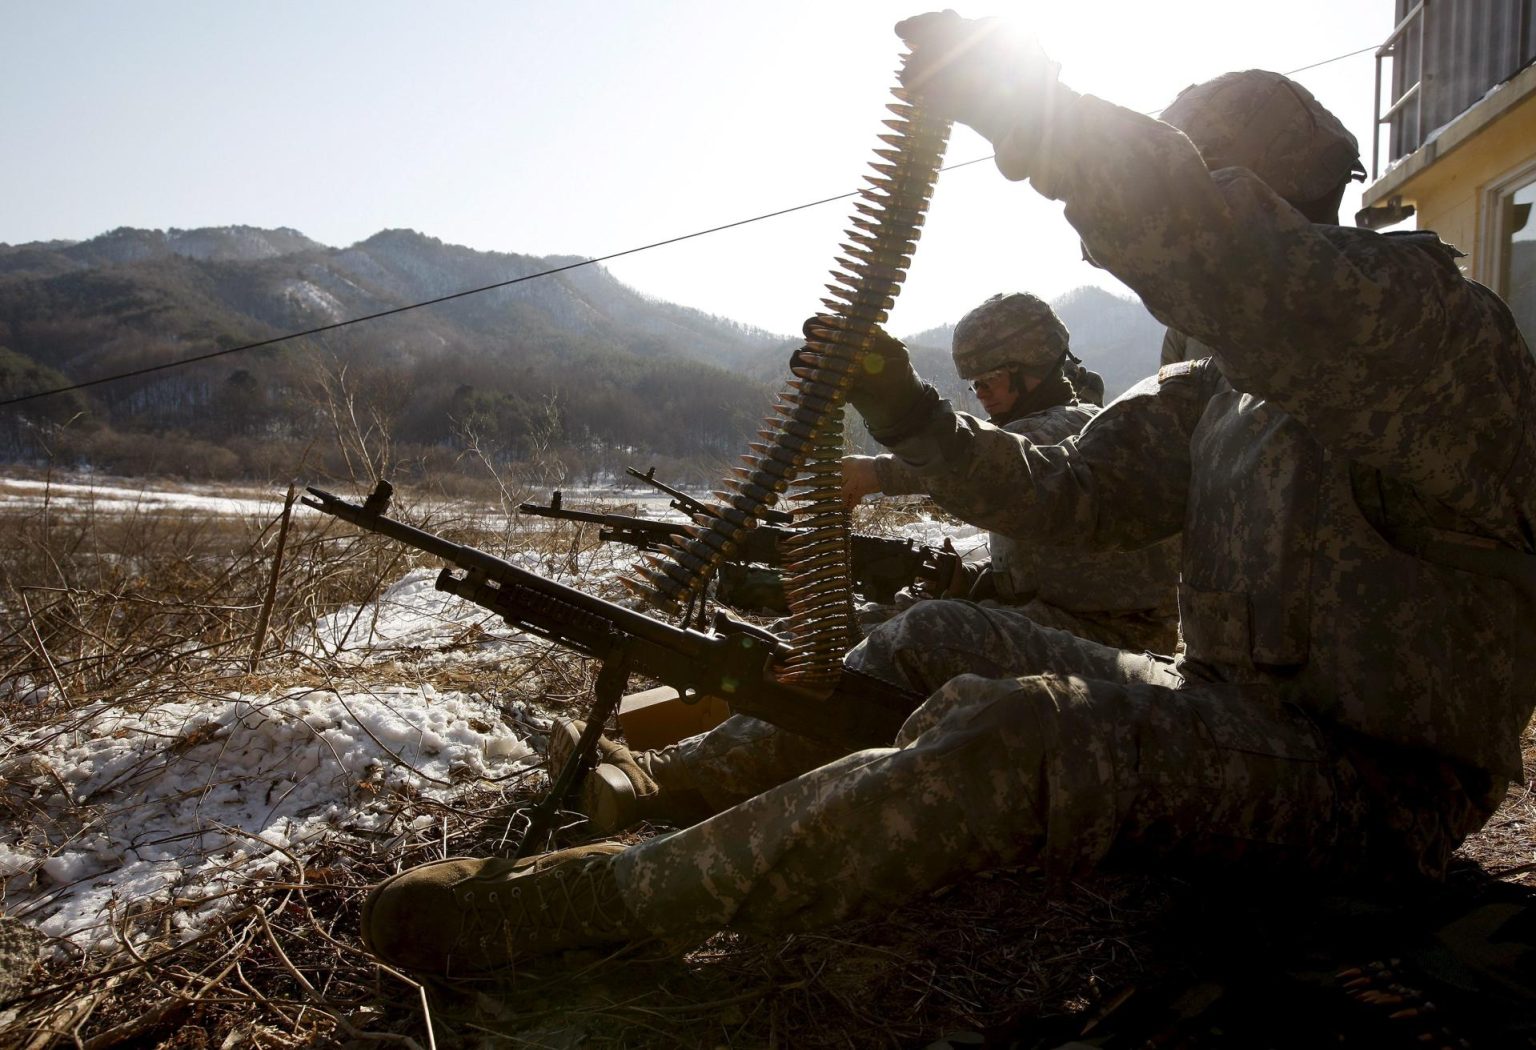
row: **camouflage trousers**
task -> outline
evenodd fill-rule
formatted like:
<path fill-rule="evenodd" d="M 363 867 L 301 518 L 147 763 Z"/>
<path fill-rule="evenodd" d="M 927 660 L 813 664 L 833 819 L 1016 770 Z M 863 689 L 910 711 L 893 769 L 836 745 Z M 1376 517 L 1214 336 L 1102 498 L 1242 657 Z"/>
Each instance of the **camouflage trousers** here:
<path fill-rule="evenodd" d="M 1076 612 L 1036 599 L 1015 607 L 1037 625 L 1067 632 L 1077 637 L 1119 649 L 1160 654 L 1174 654 L 1178 640 L 1177 609 L 1151 609 L 1120 612 Z"/>
<path fill-rule="evenodd" d="M 1036 601 L 1020 606 L 945 600 L 919 602 L 873 626 L 867 638 L 845 659 L 847 666 L 928 694 L 959 674 L 976 673 L 992 678 L 1031 673 L 1079 674 L 1089 677 L 1177 685 L 1170 658 L 1145 655 L 1137 641 L 1177 634 L 1165 628 L 1109 632 L 1133 653 L 1092 641 L 1081 632 L 1089 626 L 1063 610 Z M 666 748 L 644 761 L 664 791 L 697 791 L 714 809 L 724 809 L 843 755 L 843 751 L 822 742 L 788 733 L 755 718 L 734 715 L 719 727 Z"/>
<path fill-rule="evenodd" d="M 1034 624 L 1015 610 L 941 601 L 923 603 L 876 631 L 848 657 L 848 663 L 932 693 L 889 746 L 828 759 L 693 826 L 631 847 L 614 860 L 617 877 L 634 916 L 660 936 L 722 926 L 778 934 L 879 912 L 970 873 L 995 867 L 1037 864 L 1064 874 L 1106 862 L 1169 863 L 1330 875 L 1378 868 L 1433 871 L 1490 810 L 1486 794 L 1471 790 L 1437 759 L 1393 754 L 1325 729 L 1272 687 L 1182 682 L 1169 660 L 1110 649 Z M 712 754 L 809 760 L 810 754 L 780 732 L 727 728 L 737 743 Z M 756 762 L 754 775 L 767 777 L 771 761 Z"/>

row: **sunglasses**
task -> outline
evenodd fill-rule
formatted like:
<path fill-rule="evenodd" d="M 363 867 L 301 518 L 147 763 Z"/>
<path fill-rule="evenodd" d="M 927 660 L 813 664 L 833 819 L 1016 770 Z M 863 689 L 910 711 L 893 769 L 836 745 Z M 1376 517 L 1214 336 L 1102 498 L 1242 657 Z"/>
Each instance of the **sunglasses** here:
<path fill-rule="evenodd" d="M 988 390 L 1008 379 L 1008 369 L 997 369 L 983 374 L 971 381 L 969 385 L 971 390 L 978 394 L 984 390 Z"/>

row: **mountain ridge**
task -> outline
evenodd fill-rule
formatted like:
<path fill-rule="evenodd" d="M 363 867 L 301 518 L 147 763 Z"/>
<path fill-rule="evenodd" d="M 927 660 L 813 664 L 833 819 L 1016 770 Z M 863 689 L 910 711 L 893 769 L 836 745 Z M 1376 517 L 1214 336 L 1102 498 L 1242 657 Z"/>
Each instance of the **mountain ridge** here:
<path fill-rule="evenodd" d="M 386 229 L 346 247 L 329 247 L 287 227 L 224 226 L 185 230 L 114 229 L 91 239 L 0 246 L 0 395 L 24 395 L 44 374 L 69 383 L 145 368 L 150 373 L 93 388 L 70 400 L 76 430 L 99 429 L 142 446 L 193 439 L 240 452 L 240 442 L 294 443 L 316 426 L 303 398 L 343 396 L 395 429 L 392 438 L 424 455 L 462 445 L 468 434 L 513 461 L 538 448 L 635 449 L 692 458 L 738 450 L 760 419 L 796 339 L 646 296 L 578 257 L 475 251 L 407 228 Z M 1079 354 L 1104 375 L 1112 392 L 1156 367 L 1156 343 L 1140 303 L 1084 288 L 1059 299 Z M 968 403 L 948 361 L 949 324 L 909 338 L 917 367 L 964 407 Z M 378 314 L 390 316 L 204 364 L 155 371 L 164 363 Z M 22 419 L 0 432 L 0 455 L 39 455 Z M 1080 330 L 1115 351 L 1097 363 Z M 99 440 L 76 452 L 86 458 L 102 456 Z"/>

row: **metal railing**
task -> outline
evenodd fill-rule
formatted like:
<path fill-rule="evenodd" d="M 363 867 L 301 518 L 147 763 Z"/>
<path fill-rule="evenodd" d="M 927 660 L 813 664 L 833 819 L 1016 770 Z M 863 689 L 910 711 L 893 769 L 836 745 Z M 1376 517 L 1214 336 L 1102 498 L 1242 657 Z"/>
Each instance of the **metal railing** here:
<path fill-rule="evenodd" d="M 1406 129 L 1398 129 L 1398 135 L 1408 141 L 1400 155 L 1406 155 L 1423 144 L 1423 86 L 1425 43 L 1425 22 L 1424 13 L 1428 0 L 1417 0 L 1375 53 L 1375 90 L 1371 177 L 1373 181 L 1379 177 L 1380 137 L 1382 124 L 1389 125 L 1389 134 L 1394 130 L 1391 126 L 1411 103 L 1414 107 L 1413 133 L 1410 139 L 1405 135 Z M 1396 85 L 1407 81 L 1400 64 L 1410 30 L 1416 30 L 1417 46 L 1410 49 L 1415 65 L 1413 80 L 1394 98 L 1386 111 L 1382 112 L 1382 85 L 1383 59 L 1393 59 L 1393 79 Z"/>

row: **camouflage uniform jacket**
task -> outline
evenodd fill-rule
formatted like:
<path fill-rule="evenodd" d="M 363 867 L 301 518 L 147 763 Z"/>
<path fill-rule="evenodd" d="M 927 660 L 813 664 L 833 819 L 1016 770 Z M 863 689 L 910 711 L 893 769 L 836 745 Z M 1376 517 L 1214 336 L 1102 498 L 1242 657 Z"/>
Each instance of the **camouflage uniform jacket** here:
<path fill-rule="evenodd" d="M 1144 610 L 1172 617 L 1178 569 L 1178 540 L 1169 540 L 1132 552 L 1101 552 L 1016 542 L 1004 533 L 994 532 L 989 535 L 990 569 L 999 600 L 1018 605 L 1036 599 L 1071 612 L 1109 612 Z M 1055 444 L 1077 434 L 1101 409 L 1075 401 L 1034 412 L 1005 424 L 1003 428 L 1037 444 Z M 888 454 L 877 457 L 875 468 L 884 493 L 889 495 L 926 494 L 931 486 L 928 479 Z"/>
<path fill-rule="evenodd" d="M 1536 616 L 1531 591 L 1510 581 L 1530 565 L 1536 531 L 1536 367 L 1503 301 L 1459 273 L 1452 250 L 1431 234 L 1387 235 L 1309 222 L 1244 168 L 1209 172 L 1190 142 L 1173 127 L 1063 88 L 1034 149 L 1003 141 L 997 165 L 1058 200 L 1095 259 L 1140 294 L 1153 316 L 1208 348 L 1212 357 L 1169 365 L 1106 408 L 1073 440 L 1041 447 L 938 405 L 923 425 L 889 441 L 895 454 L 948 490 L 940 504 L 969 521 L 1031 542 L 1132 550 L 1183 530 L 1179 595 L 1185 680 L 1273 683 L 1318 718 L 1393 743 L 1428 750 L 1508 779 L 1520 776 L 1518 739 L 1536 700 Z M 1446 551 L 1496 564 L 1465 572 Z"/>

